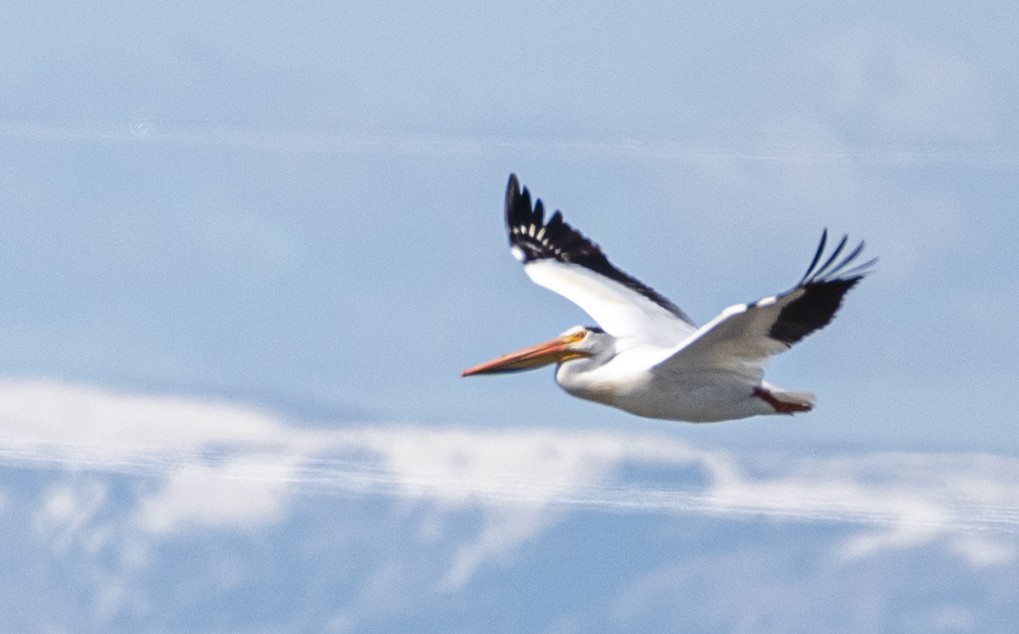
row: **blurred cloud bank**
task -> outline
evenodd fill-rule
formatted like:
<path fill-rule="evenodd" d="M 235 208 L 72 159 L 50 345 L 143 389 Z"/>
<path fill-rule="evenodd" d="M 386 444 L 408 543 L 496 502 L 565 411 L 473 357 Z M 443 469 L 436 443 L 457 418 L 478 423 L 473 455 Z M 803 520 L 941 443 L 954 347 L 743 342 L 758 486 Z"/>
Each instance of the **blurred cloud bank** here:
<path fill-rule="evenodd" d="M 109 625 L 152 608 L 151 601 L 174 602 L 174 596 L 155 592 L 148 574 L 170 564 L 163 554 L 194 538 L 259 543 L 279 556 L 303 546 L 271 535 L 312 513 L 329 516 L 370 508 L 361 530 L 410 531 L 411 536 L 376 537 L 402 543 L 398 553 L 382 559 L 393 571 L 425 558 L 429 565 L 416 572 L 427 593 L 471 592 L 481 578 L 508 573 L 581 515 L 594 526 L 628 522 L 726 523 L 726 531 L 777 530 L 823 537 L 812 548 L 813 566 L 849 566 L 935 552 L 972 577 L 1012 570 L 1019 554 L 1019 459 L 991 454 L 844 452 L 797 450 L 755 453 L 707 446 L 681 439 L 681 433 L 563 431 L 547 426 L 516 429 L 468 429 L 416 424 L 343 424 L 324 430 L 242 403 L 179 396 L 131 393 L 55 381 L 6 379 L 0 383 L 0 467 L 9 475 L 32 474 L 35 484 L 26 488 L 20 475 L 3 486 L 5 524 L 53 558 L 77 554 L 94 577 L 80 590 L 95 597 L 91 617 Z M 705 554 L 697 549 L 670 557 L 682 561 Z M 249 576 L 238 572 L 237 587 L 254 583 Z M 363 604 L 354 623 L 369 617 Z M 437 556 L 420 554 L 438 543 Z"/>

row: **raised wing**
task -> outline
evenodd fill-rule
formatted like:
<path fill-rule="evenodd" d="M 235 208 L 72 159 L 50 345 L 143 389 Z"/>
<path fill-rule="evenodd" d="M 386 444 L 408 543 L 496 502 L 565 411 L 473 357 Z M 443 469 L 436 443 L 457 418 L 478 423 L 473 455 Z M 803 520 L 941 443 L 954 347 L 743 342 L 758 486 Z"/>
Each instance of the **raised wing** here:
<path fill-rule="evenodd" d="M 863 250 L 863 241 L 839 261 L 840 256 L 845 249 L 848 237 L 844 236 L 829 257 L 819 266 L 827 241 L 827 233 L 825 229 L 813 260 L 797 286 L 784 294 L 764 298 L 754 303 L 731 306 L 672 351 L 657 367 L 668 372 L 703 372 L 713 370 L 738 374 L 755 383 L 763 377 L 764 366 L 769 356 L 786 350 L 806 336 L 826 326 L 838 310 L 846 293 L 868 273 L 876 258 L 857 265 L 853 264 Z"/>
<path fill-rule="evenodd" d="M 508 182 L 505 206 L 507 227 L 512 253 L 524 266 L 525 272 L 534 282 L 567 298 L 588 313 L 608 333 L 618 338 L 633 337 L 671 347 L 689 337 L 696 329 L 692 322 L 680 309 L 654 290 L 613 266 L 598 246 L 564 221 L 558 210 L 545 222 L 544 208 L 540 198 L 532 206 L 530 194 L 526 188 L 521 189 L 516 176 L 511 174 Z"/>

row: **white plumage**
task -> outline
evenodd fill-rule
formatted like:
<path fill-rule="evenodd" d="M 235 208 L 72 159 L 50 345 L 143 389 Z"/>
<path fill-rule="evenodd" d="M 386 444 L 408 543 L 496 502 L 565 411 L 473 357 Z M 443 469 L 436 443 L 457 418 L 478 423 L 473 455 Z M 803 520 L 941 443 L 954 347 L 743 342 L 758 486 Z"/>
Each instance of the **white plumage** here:
<path fill-rule="evenodd" d="M 575 396 L 607 404 L 641 416 L 693 422 L 709 422 L 766 414 L 807 412 L 815 403 L 810 393 L 785 391 L 764 381 L 764 366 L 771 355 L 784 351 L 805 336 L 829 324 L 846 294 L 866 273 L 875 260 L 852 266 L 864 247 L 862 242 L 840 260 L 848 239 L 844 236 L 822 264 L 828 233 L 824 234 L 806 274 L 792 290 L 748 304 L 733 305 L 699 329 L 674 303 L 612 265 L 598 246 L 565 222 L 557 210 L 546 223 L 541 200 L 532 205 L 529 191 L 511 174 L 506 195 L 506 222 L 512 251 L 532 281 L 569 299 L 590 315 L 600 327 L 576 327 L 551 340 L 464 370 L 463 376 L 524 370 L 558 362 L 557 383 Z"/>

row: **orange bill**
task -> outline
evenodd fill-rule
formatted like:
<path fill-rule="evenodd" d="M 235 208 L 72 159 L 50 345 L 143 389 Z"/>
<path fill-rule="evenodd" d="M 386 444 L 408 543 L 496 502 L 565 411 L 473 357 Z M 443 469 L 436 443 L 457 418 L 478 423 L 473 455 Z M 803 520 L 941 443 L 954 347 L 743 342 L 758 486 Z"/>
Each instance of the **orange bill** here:
<path fill-rule="evenodd" d="M 462 371 L 462 377 L 480 374 L 504 373 L 528 370 L 582 356 L 575 351 L 569 349 L 569 344 L 574 342 L 571 338 L 560 336 L 548 341 L 506 354 Z"/>

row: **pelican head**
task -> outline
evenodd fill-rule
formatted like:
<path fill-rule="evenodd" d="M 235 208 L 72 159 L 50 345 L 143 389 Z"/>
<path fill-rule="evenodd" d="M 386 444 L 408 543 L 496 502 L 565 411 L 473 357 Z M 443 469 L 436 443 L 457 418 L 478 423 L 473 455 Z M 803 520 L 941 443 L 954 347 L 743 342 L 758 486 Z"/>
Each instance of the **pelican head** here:
<path fill-rule="evenodd" d="M 611 347 L 611 337 L 600 328 L 591 326 L 576 326 L 566 331 L 553 339 L 512 352 L 464 370 L 461 374 L 462 377 L 480 374 L 506 373 L 533 369 L 554 363 L 561 364 L 574 360 L 597 356 Z"/>

